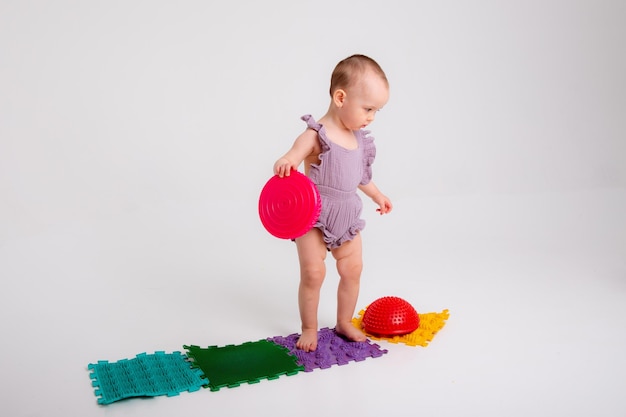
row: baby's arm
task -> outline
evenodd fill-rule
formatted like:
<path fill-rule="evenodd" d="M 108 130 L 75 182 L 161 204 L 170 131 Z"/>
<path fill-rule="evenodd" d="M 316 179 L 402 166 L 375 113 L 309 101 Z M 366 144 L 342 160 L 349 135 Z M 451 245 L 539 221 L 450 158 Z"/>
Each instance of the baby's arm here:
<path fill-rule="evenodd" d="M 377 210 L 381 215 L 391 212 L 393 206 L 389 198 L 384 195 L 378 188 L 372 180 L 368 184 L 364 185 L 359 185 L 359 189 L 374 201 L 379 207 Z"/>
<path fill-rule="evenodd" d="M 296 170 L 303 160 L 309 156 L 320 153 L 320 148 L 317 136 L 317 132 L 311 129 L 308 129 L 297 138 L 289 151 L 275 162 L 273 169 L 275 174 L 277 174 L 281 177 L 290 175 L 291 170 Z"/>

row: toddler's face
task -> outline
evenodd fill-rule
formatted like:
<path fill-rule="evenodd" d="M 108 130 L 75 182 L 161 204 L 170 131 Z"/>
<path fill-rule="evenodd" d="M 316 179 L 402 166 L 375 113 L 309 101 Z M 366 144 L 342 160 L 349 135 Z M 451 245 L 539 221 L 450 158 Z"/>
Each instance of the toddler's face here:
<path fill-rule="evenodd" d="M 372 72 L 366 72 L 357 83 L 346 91 L 346 97 L 341 111 L 342 115 L 342 120 L 345 126 L 352 130 L 356 130 L 364 128 L 374 120 L 377 111 L 381 109 L 387 102 L 389 97 L 389 89 L 386 81 L 378 75 Z"/>

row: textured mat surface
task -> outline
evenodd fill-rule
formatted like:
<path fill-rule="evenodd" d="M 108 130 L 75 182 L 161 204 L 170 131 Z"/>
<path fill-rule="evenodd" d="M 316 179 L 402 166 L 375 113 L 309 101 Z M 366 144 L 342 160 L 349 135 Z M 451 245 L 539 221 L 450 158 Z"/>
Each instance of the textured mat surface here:
<path fill-rule="evenodd" d="M 299 364 L 303 365 L 306 372 L 310 372 L 317 368 L 322 369 L 328 368 L 335 364 L 342 365 L 349 363 L 351 361 L 362 361 L 370 357 L 375 358 L 381 356 L 387 352 L 369 341 L 361 342 L 354 342 L 348 341 L 339 336 L 333 329 L 323 328 L 318 333 L 318 345 L 316 350 L 312 352 L 305 352 L 295 347 L 296 343 L 301 334 L 293 334 L 286 337 L 279 336 L 267 339 L 288 349 L 291 354 L 297 357 Z"/>
<path fill-rule="evenodd" d="M 99 361 L 95 364 L 89 364 L 90 375 L 95 392 L 99 404 L 108 404 L 126 398 L 143 396 L 176 395 L 184 391 L 197 391 L 203 386 L 208 384 L 208 380 L 204 378 L 200 370 L 193 368 L 187 357 L 179 352 L 175 352 L 168 354 L 160 351 L 153 354 L 142 353 L 131 359 L 125 359 L 112 363 L 105 361 Z"/>
<path fill-rule="evenodd" d="M 419 327 L 414 331 L 405 335 L 399 335 L 391 337 L 382 337 L 369 334 L 363 329 L 362 323 L 362 319 L 366 309 L 360 311 L 357 317 L 352 320 L 354 326 L 365 332 L 367 336 L 375 340 L 385 340 L 392 343 L 403 343 L 409 346 L 419 346 L 426 347 L 432 341 L 434 337 L 444 326 L 449 316 L 449 311 L 446 309 L 439 313 L 431 313 L 419 314 Z"/>
<path fill-rule="evenodd" d="M 238 345 L 228 345 L 223 347 L 211 346 L 207 348 L 202 348 L 192 345 L 184 345 L 194 366 L 198 367 L 209 380 L 209 388 L 213 391 L 217 391 L 223 387 L 236 387 L 243 383 L 256 383 L 263 379 L 276 379 L 281 375 L 293 375 L 303 370 L 303 366 L 297 364 L 295 357 L 289 354 L 286 348 L 266 340 L 261 340 L 256 342 L 249 342 Z"/>
<path fill-rule="evenodd" d="M 278 336 L 255 342 L 248 342 L 238 345 L 200 347 L 193 345 L 185 345 L 188 355 L 184 355 L 180 352 L 147 354 L 143 353 L 132 359 L 125 359 L 112 363 L 105 361 L 87 365 L 99 404 L 107 404 L 126 398 L 143 396 L 176 395 L 184 391 L 196 391 L 204 386 L 216 391 L 224 387 L 236 387 L 243 383 L 258 383 L 261 379 L 275 380 L 281 375 L 293 375 L 301 371 L 311 372 L 316 369 L 327 369 L 334 365 L 342 365 L 384 355 L 388 351 L 368 340 L 361 342 L 348 341 L 337 334 L 334 329 L 324 328 L 318 332 L 318 346 L 314 352 L 305 352 L 295 347 L 300 334 L 295 333 L 285 337 Z M 364 331 L 362 324 L 365 308 L 352 321 L 354 326 L 362 330 L 371 339 L 426 347 L 444 326 L 450 314 L 447 309 L 439 313 L 419 314 L 419 328 L 409 334 L 386 337 L 371 335 Z"/>

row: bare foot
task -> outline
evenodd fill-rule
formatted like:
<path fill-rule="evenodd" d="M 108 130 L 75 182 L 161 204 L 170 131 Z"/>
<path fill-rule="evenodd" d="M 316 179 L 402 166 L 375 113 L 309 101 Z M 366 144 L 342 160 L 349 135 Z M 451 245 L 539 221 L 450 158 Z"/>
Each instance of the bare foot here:
<path fill-rule="evenodd" d="M 350 340 L 357 342 L 362 342 L 366 340 L 366 337 L 364 333 L 355 327 L 354 327 L 351 322 L 348 323 L 337 323 L 335 330 L 338 334 L 342 335 Z"/>
<path fill-rule="evenodd" d="M 317 347 L 317 329 L 307 329 L 302 331 L 302 334 L 296 343 L 296 347 L 306 352 L 315 351 Z"/>

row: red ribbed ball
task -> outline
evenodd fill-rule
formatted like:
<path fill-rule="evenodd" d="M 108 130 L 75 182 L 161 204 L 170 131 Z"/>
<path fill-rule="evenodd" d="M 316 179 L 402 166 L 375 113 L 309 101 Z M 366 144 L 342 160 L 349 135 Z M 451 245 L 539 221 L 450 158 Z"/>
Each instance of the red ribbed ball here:
<path fill-rule="evenodd" d="M 419 326 L 419 316 L 416 310 L 405 300 L 401 298 L 392 296 L 388 296 L 377 299 L 368 306 L 363 315 L 362 324 L 365 331 L 371 334 L 381 336 L 391 336 L 408 334 L 416 330 Z"/>

